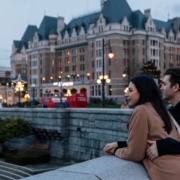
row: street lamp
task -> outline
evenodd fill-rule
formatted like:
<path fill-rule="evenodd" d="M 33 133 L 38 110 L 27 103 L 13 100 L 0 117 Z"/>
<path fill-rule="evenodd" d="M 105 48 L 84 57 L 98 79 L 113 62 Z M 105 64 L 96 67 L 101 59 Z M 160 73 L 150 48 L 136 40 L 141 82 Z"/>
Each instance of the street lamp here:
<path fill-rule="evenodd" d="M 68 82 L 70 79 L 70 75 L 67 75 Z"/>
<path fill-rule="evenodd" d="M 80 75 L 78 73 L 77 75 L 77 79 L 79 82 L 79 79 Z"/>
<path fill-rule="evenodd" d="M 90 73 L 87 73 L 87 78 L 89 81 L 90 77 Z"/>
<path fill-rule="evenodd" d="M 110 78 L 109 80 L 107 75 L 105 75 L 105 65 L 104 58 L 105 54 L 104 50 L 105 52 L 105 48 L 107 45 L 109 49 L 108 56 L 111 60 L 114 56 L 113 52 L 112 51 L 111 47 L 109 43 L 107 44 L 105 44 L 105 41 L 103 37 L 102 42 L 102 48 L 103 46 L 102 51 L 102 56 L 103 54 L 102 61 L 102 74 L 101 78 L 99 77 L 101 79 L 97 80 L 97 81 L 101 83 L 102 81 L 102 106 L 104 109 L 105 105 L 105 85 L 106 81 L 107 83 L 109 82 L 110 84 Z"/>
<path fill-rule="evenodd" d="M 125 95 L 128 91 L 128 87 L 127 86 L 124 90 Z"/>
<path fill-rule="evenodd" d="M 124 71 L 122 75 L 123 78 L 126 78 L 127 75 L 125 71 Z"/>
<path fill-rule="evenodd" d="M 35 84 L 33 84 L 31 85 L 32 89 L 32 96 L 33 100 L 32 103 L 32 107 L 35 107 L 35 98 L 34 100 L 35 96 Z"/>
<path fill-rule="evenodd" d="M 43 84 L 45 81 L 45 77 L 43 77 L 42 80 Z"/>
<path fill-rule="evenodd" d="M 21 104 L 20 92 L 24 90 L 24 84 L 20 81 L 18 81 L 15 88 L 16 92 L 19 92 L 19 106 L 20 108 Z"/>
<path fill-rule="evenodd" d="M 111 81 L 108 77 L 107 75 L 103 76 L 102 75 L 98 77 L 100 78 L 98 80 L 97 78 L 97 83 L 100 84 L 104 81 L 106 83 L 110 83 Z"/>
<path fill-rule="evenodd" d="M 127 81 L 128 81 L 127 83 L 129 83 L 129 72 L 128 66 L 127 68 L 126 66 L 123 72 L 122 76 L 124 79 L 128 77 Z M 128 87 L 127 86 L 124 90 L 125 95 L 128 91 Z"/>
<path fill-rule="evenodd" d="M 60 99 L 60 106 L 58 107 L 61 107 L 62 101 L 62 80 L 61 76 L 58 77 L 59 81 L 59 88 L 60 86 L 59 94 L 60 96 L 59 95 Z"/>
<path fill-rule="evenodd" d="M 53 81 L 53 77 L 51 75 L 50 80 L 52 84 Z"/>
<path fill-rule="evenodd" d="M 24 97 L 25 98 L 27 99 L 28 102 L 28 100 L 30 97 L 30 96 L 27 92 Z"/>

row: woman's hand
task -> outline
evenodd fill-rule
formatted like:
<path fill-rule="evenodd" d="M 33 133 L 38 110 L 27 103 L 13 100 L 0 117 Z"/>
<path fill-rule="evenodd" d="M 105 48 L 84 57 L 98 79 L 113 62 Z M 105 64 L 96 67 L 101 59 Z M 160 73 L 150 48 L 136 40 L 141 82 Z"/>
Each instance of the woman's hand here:
<path fill-rule="evenodd" d="M 121 109 L 129 109 L 129 106 L 127 102 L 125 102 L 121 105 Z"/>
<path fill-rule="evenodd" d="M 118 146 L 117 142 L 112 142 L 114 143 L 109 143 L 105 146 L 103 150 L 105 154 L 109 155 L 113 155 L 114 153 L 114 149 L 118 147 Z"/>

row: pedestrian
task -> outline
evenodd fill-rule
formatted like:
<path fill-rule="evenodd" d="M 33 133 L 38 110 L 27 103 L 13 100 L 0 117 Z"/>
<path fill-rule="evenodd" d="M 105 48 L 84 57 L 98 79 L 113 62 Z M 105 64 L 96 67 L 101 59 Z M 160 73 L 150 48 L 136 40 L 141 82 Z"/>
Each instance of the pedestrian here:
<path fill-rule="evenodd" d="M 171 105 L 169 109 L 168 108 L 169 111 L 180 126 L 180 68 L 170 68 L 166 70 L 164 76 L 161 89 L 163 97 L 165 100 L 170 101 Z M 163 139 L 155 141 L 148 141 L 151 146 L 148 148 L 147 152 L 147 156 L 152 160 L 160 156 L 172 154 L 180 154 L 180 142 L 175 140 L 171 138 L 165 138 L 167 139 Z"/>
<path fill-rule="evenodd" d="M 160 92 L 154 80 L 148 76 L 142 75 L 133 78 L 130 82 L 128 91 L 125 95 L 129 106 L 136 106 L 129 120 L 128 125 L 128 131 L 129 135 L 127 141 L 123 144 L 121 141 L 120 143 L 116 142 L 110 143 L 105 146 L 103 150 L 104 150 L 105 154 L 109 154 L 114 155 L 120 158 L 132 161 L 143 162 L 144 165 L 149 175 L 152 180 L 176 180 L 180 179 L 179 166 L 180 168 L 180 155 L 176 155 L 162 156 L 158 158 L 153 161 L 146 156 L 146 150 L 148 146 L 147 140 L 156 140 L 163 139 L 168 137 L 172 138 L 176 140 L 180 140 L 180 137 L 170 117 L 162 99 Z"/>

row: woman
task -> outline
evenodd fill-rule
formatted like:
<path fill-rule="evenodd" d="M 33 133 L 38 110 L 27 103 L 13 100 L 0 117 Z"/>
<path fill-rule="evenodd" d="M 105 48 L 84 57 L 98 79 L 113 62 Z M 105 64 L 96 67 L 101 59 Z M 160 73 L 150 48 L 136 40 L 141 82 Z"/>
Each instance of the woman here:
<path fill-rule="evenodd" d="M 154 140 L 163 139 L 169 137 L 180 141 L 179 135 L 174 125 L 171 120 L 164 104 L 161 98 L 161 95 L 157 86 L 152 78 L 148 76 L 137 76 L 130 81 L 129 87 L 129 91 L 125 95 L 128 102 L 129 106 L 136 106 L 129 120 L 128 127 L 129 136 L 126 142 L 114 142 L 106 145 L 103 151 L 107 154 L 113 154 L 118 157 L 124 159 L 138 162 L 142 161 L 144 165 L 147 170 L 149 175 L 152 180 L 176 180 L 180 179 L 180 172 L 179 174 L 180 166 L 180 155 L 168 155 L 160 157 L 152 161 L 147 158 L 146 154 L 146 150 L 148 147 L 147 140 Z"/>

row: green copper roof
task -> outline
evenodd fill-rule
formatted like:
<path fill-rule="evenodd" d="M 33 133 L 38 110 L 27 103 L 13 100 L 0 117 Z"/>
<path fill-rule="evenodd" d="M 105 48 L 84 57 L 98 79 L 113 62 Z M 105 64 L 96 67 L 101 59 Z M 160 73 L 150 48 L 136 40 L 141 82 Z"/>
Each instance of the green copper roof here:
<path fill-rule="evenodd" d="M 76 28 L 77 33 L 79 34 L 81 27 L 82 25 L 87 33 L 87 31 L 89 27 L 90 23 L 96 23 L 97 20 L 100 14 L 100 12 L 95 12 L 97 13 L 94 13 L 87 15 L 77 18 L 71 20 L 66 27 L 65 29 L 66 31 L 67 27 L 69 32 L 71 35 L 73 28 Z"/>
<path fill-rule="evenodd" d="M 102 13 L 106 19 L 107 21 L 107 23 L 120 23 L 120 21 L 126 16 L 130 22 L 131 18 L 131 15 L 132 11 L 129 5 L 126 0 L 107 0 L 105 3 L 105 5 L 102 11 Z"/>
<path fill-rule="evenodd" d="M 21 37 L 21 41 L 26 42 L 28 42 L 30 38 L 32 38 L 33 37 L 35 33 L 38 29 L 36 26 L 32 25 L 28 25 L 27 29 L 26 29 L 24 34 L 22 38 Z"/>
<path fill-rule="evenodd" d="M 21 43 L 21 41 L 14 40 L 13 43 L 16 48 L 19 48 Z"/>
<path fill-rule="evenodd" d="M 136 29 L 145 29 L 145 23 L 147 20 L 147 19 L 144 14 L 141 14 L 143 13 L 139 10 L 132 12 L 131 23 L 132 27 Z"/>
<path fill-rule="evenodd" d="M 57 18 L 46 16 L 44 16 L 44 17 L 39 28 L 38 33 L 40 37 L 41 40 L 47 40 L 49 39 L 49 35 L 52 30 L 57 30 Z"/>

